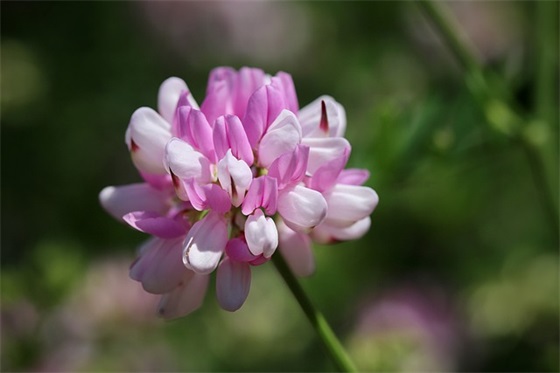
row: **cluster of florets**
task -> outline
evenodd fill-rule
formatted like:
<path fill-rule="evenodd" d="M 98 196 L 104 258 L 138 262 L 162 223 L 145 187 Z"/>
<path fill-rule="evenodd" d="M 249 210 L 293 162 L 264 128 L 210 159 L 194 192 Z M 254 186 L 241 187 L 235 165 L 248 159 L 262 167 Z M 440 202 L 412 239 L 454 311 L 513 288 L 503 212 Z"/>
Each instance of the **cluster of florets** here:
<path fill-rule="evenodd" d="M 146 182 L 137 184 L 105 188 L 100 195 L 101 202 L 108 212 L 135 228 L 152 236 L 139 250 L 139 256 L 130 268 L 130 276 L 141 283 L 147 292 L 163 295 L 159 308 L 160 315 L 169 318 L 182 316 L 199 307 L 205 294 L 210 273 L 217 269 L 216 287 L 218 300 L 223 309 L 234 311 L 241 307 L 248 295 L 251 279 L 251 266 L 263 265 L 279 249 L 293 271 L 302 277 L 315 271 L 310 242 L 328 243 L 359 238 L 370 228 L 370 215 L 379 200 L 372 188 L 362 186 L 369 176 L 367 170 L 345 169 L 351 148 L 344 136 L 346 119 L 343 107 L 331 97 L 323 96 L 300 110 L 291 75 L 281 72 L 272 77 L 255 68 L 234 69 L 223 67 L 211 71 L 205 99 L 199 107 L 184 81 L 178 78 L 168 78 L 159 89 L 158 112 L 146 107 L 139 108 L 133 113 L 125 137 L 134 164 Z"/>

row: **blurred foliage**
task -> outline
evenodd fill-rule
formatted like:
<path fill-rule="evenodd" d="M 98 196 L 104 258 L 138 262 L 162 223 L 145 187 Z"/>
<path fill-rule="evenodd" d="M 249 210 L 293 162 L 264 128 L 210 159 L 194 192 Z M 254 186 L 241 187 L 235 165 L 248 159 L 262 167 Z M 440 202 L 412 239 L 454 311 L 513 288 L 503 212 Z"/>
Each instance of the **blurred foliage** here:
<path fill-rule="evenodd" d="M 209 70 L 217 65 L 258 66 L 271 73 L 281 69 L 293 74 L 301 107 L 323 93 L 331 95 L 345 106 L 348 122 L 347 136 L 354 148 L 349 164 L 372 171 L 368 184 L 378 192 L 381 203 L 372 216 L 372 229 L 362 240 L 316 248 L 317 272 L 302 284 L 347 345 L 363 371 L 558 371 L 558 237 L 541 209 L 530 166 L 521 149 L 488 126 L 488 116 L 500 117 L 500 108 L 485 114 L 467 89 L 460 70 L 413 2 L 340 2 L 3 2 L 1 19 L 2 229 L 1 317 L 2 321 L 1 366 L 6 371 L 327 371 L 333 369 L 294 300 L 271 265 L 255 268 L 251 293 L 242 310 L 231 314 L 219 309 L 211 289 L 201 310 L 181 320 L 165 323 L 154 318 L 155 303 L 126 275 L 136 247 L 145 237 L 113 221 L 99 206 L 97 196 L 102 187 L 139 181 L 124 144 L 124 132 L 130 115 L 138 106 L 155 106 L 158 86 L 168 76 L 183 77 L 201 102 Z M 538 23 L 547 12 L 537 11 L 541 2 L 447 2 L 490 74 L 503 78 L 499 87 L 531 121 L 522 124 L 544 155 L 546 176 L 553 190 L 558 191 L 558 83 L 543 95 L 540 74 L 558 82 L 558 17 L 550 25 L 543 45 Z M 389 319 L 380 310 L 388 299 L 395 305 Z M 250 34 L 253 46 L 234 36 Z M 393 295 L 404 288 L 408 295 L 395 301 Z M 454 346 L 442 359 L 441 344 Z M 277 35 L 287 42 L 278 54 Z M 557 17 L 559 3 L 549 2 L 554 9 Z"/>

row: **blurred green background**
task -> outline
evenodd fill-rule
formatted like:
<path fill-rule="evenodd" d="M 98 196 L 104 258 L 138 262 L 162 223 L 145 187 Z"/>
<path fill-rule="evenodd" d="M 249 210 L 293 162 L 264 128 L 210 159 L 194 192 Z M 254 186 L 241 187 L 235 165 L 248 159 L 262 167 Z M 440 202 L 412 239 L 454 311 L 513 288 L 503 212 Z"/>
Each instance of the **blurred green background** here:
<path fill-rule="evenodd" d="M 372 176 L 368 183 L 381 196 L 368 234 L 359 241 L 315 248 L 317 271 L 301 282 L 348 349 L 362 371 L 559 371 L 559 338 L 558 225 L 549 215 L 558 211 L 558 2 L 530 1 L 443 2 L 476 51 L 493 87 L 522 118 L 522 137 L 535 146 L 552 199 L 542 200 L 542 186 L 534 182 L 535 163 L 530 163 L 520 143 L 492 127 L 492 120 L 504 115 L 500 105 L 486 106 L 474 97 L 464 73 L 415 2 L 176 2 L 1 2 L 2 243 L 1 294 L 1 367 L 3 371 L 329 371 L 334 369 L 299 308 L 272 264 L 254 268 L 251 292 L 245 306 L 235 314 L 220 310 L 211 288 L 202 308 L 186 318 L 166 323 L 155 317 L 156 298 L 142 292 L 141 286 L 128 278 L 128 267 L 145 236 L 114 221 L 100 208 L 97 197 L 103 186 L 139 182 L 123 140 L 131 112 L 141 106 L 155 107 L 159 84 L 170 75 L 183 78 L 201 103 L 209 71 L 217 65 L 258 66 L 273 74 L 280 69 L 293 75 L 301 107 L 322 94 L 329 94 L 345 106 L 348 122 L 347 136 L 353 147 L 350 166 L 370 169 Z"/>

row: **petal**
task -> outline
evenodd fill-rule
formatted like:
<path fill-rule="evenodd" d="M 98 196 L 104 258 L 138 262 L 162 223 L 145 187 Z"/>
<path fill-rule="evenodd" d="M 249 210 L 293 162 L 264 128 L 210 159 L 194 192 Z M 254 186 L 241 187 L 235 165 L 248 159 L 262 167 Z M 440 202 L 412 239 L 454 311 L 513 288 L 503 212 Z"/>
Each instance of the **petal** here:
<path fill-rule="evenodd" d="M 198 107 L 186 84 L 182 79 L 175 77 L 170 77 L 161 84 L 158 95 L 158 110 L 162 117 L 169 123 L 173 123 L 175 112 L 178 105 L 179 99 L 182 95 L 186 96 L 191 106 Z"/>
<path fill-rule="evenodd" d="M 139 211 L 126 214 L 122 219 L 134 228 L 142 232 L 150 234 L 161 238 L 168 239 L 184 236 L 186 233 L 185 227 L 175 220 L 165 217 L 153 212 L 145 211 Z"/>
<path fill-rule="evenodd" d="M 328 224 L 326 221 L 318 226 L 311 232 L 311 236 L 315 242 L 323 244 L 334 243 L 341 241 L 352 240 L 360 238 L 369 230 L 371 223 L 371 218 L 368 216 L 346 227 L 339 227 Z"/>
<path fill-rule="evenodd" d="M 198 273 L 206 274 L 212 272 L 217 266 L 227 243 L 228 239 L 227 225 L 224 219 L 221 215 L 211 211 L 207 216 L 193 225 L 186 238 L 183 245 L 183 264 Z"/>
<path fill-rule="evenodd" d="M 163 215 L 169 210 L 169 202 L 171 195 L 167 192 L 158 190 L 146 183 L 137 183 L 118 187 L 110 186 L 103 189 L 99 195 L 99 199 L 102 206 L 107 212 L 119 220 L 127 213 L 135 211 L 151 211 Z"/>
<path fill-rule="evenodd" d="M 341 172 L 337 179 L 337 183 L 341 184 L 356 185 L 362 185 L 366 182 L 370 175 L 369 171 L 365 169 L 346 169 Z"/>
<path fill-rule="evenodd" d="M 244 161 L 249 165 L 252 165 L 254 158 L 253 152 L 242 123 L 237 116 L 227 115 L 218 118 L 215 122 L 213 136 L 215 151 L 219 160 L 224 157 L 228 149 L 231 149 L 232 153 L 235 157 Z"/>
<path fill-rule="evenodd" d="M 162 297 L 158 307 L 158 314 L 166 319 L 171 319 L 184 316 L 199 308 L 202 304 L 205 296 L 209 280 L 209 276 L 195 273 L 191 271 L 186 271 L 185 275 L 180 285 Z"/>
<path fill-rule="evenodd" d="M 155 188 L 159 190 L 164 190 L 170 188 L 172 185 L 172 177 L 168 174 L 152 174 L 139 171 L 141 177 L 148 183 Z"/>
<path fill-rule="evenodd" d="M 311 240 L 308 235 L 292 230 L 281 221 L 277 223 L 279 238 L 279 249 L 292 271 L 298 276 L 304 277 L 312 274 L 315 269 L 315 262 L 311 247 Z"/>
<path fill-rule="evenodd" d="M 245 215 L 250 215 L 256 208 L 264 208 L 267 215 L 274 215 L 277 209 L 278 190 L 277 181 L 275 178 L 264 175 L 253 180 L 242 204 L 242 213 Z"/>
<path fill-rule="evenodd" d="M 212 129 L 202 112 L 187 106 L 185 106 L 178 109 L 178 116 L 177 135 L 184 140 L 195 149 L 201 153 L 213 163 L 215 163 L 216 159 L 212 135 Z"/>
<path fill-rule="evenodd" d="M 349 185 L 340 184 L 336 184 L 331 190 L 326 197 L 328 202 L 328 211 L 326 221 L 331 225 L 335 225 L 341 227 L 349 226 L 355 222 L 369 216 L 377 205 L 378 201 L 378 197 L 375 191 L 369 187 Z"/>
<path fill-rule="evenodd" d="M 167 144 L 165 148 L 165 160 L 170 172 L 178 177 L 186 180 L 193 179 L 201 183 L 208 183 L 212 181 L 211 166 L 210 161 L 200 153 L 196 151 L 187 143 L 177 138 L 172 138 Z"/>
<path fill-rule="evenodd" d="M 247 244 L 243 239 L 239 238 L 229 239 L 225 249 L 226 255 L 235 261 L 242 262 L 249 262 L 254 260 L 257 258 L 250 251 Z"/>
<path fill-rule="evenodd" d="M 254 92 L 264 84 L 265 79 L 265 75 L 263 70 L 255 68 L 242 67 L 237 74 L 235 85 L 235 90 L 233 93 L 234 100 L 233 107 L 233 111 L 238 117 L 243 117 L 245 113 L 249 99 Z"/>
<path fill-rule="evenodd" d="M 257 256 L 262 254 L 268 259 L 275 251 L 278 245 L 278 232 L 275 223 L 270 217 L 266 217 L 260 209 L 257 209 L 254 214 L 249 216 L 244 226 L 245 238 L 249 249 L 253 255 Z"/>
<path fill-rule="evenodd" d="M 171 137 L 171 125 L 167 122 L 156 112 L 152 109 L 145 107 L 141 107 L 134 112 L 131 118 L 127 131 L 126 140 L 128 147 L 131 152 L 132 159 L 136 167 L 143 172 L 155 174 L 164 174 L 166 173 L 163 161 L 164 158 L 165 146 Z"/>
<path fill-rule="evenodd" d="M 229 195 L 234 206 L 239 207 L 243 201 L 247 190 L 251 184 L 253 177 L 251 169 L 244 161 L 236 159 L 232 154 L 231 150 L 228 150 L 225 156 L 218 164 L 218 179 L 222 187 Z"/>
<path fill-rule="evenodd" d="M 236 77 L 236 73 L 234 69 L 227 67 L 220 67 L 212 70 L 209 77 L 206 97 L 201 106 L 201 110 L 205 115 L 209 123 L 213 124 L 214 122 L 219 116 L 227 114 L 233 114 L 233 98 L 231 92 L 231 87 L 234 85 Z"/>
<path fill-rule="evenodd" d="M 220 263 L 217 271 L 216 286 L 216 293 L 219 304 L 224 309 L 232 312 L 238 310 L 244 303 L 249 293 L 251 281 L 251 274 L 250 265 L 247 263 L 234 261 L 227 257 Z"/>
<path fill-rule="evenodd" d="M 345 138 L 339 137 L 334 138 L 303 138 L 302 143 L 310 147 L 310 151 L 307 172 L 312 175 L 322 166 L 328 162 L 341 157 L 347 157 L 351 149 L 349 142 Z"/>
<path fill-rule="evenodd" d="M 344 108 L 330 96 L 321 96 L 300 110 L 298 116 L 302 129 L 303 136 L 311 138 L 318 137 L 340 137 L 344 136 L 346 125 L 346 116 Z M 322 129 L 320 125 L 322 119 L 327 121 L 328 125 L 328 130 Z M 323 105 L 325 109 L 323 112 Z"/>
<path fill-rule="evenodd" d="M 259 163 L 264 167 L 269 167 L 277 158 L 283 154 L 293 151 L 301 141 L 301 128 L 295 115 L 291 111 L 283 110 L 270 126 L 266 133 L 261 140 L 258 151 L 259 157 Z"/>
<path fill-rule="evenodd" d="M 285 103 L 288 109 L 294 113 L 298 113 L 299 106 L 294 84 L 291 75 L 284 72 L 279 72 L 275 75 L 280 80 Z"/>
<path fill-rule="evenodd" d="M 190 271 L 184 267 L 181 259 L 182 251 L 182 238 L 177 238 L 173 239 L 158 239 L 152 242 L 150 246 L 144 249 L 142 254 L 135 263 L 131 266 L 130 273 L 130 277 L 135 280 L 141 282 L 143 287 L 147 292 L 155 294 L 162 294 L 170 291 L 179 285 L 185 273 Z"/>
<path fill-rule="evenodd" d="M 278 211 L 282 217 L 287 226 L 296 231 L 305 231 L 310 229 L 321 223 L 327 214 L 327 203 L 321 193 L 305 187 L 301 185 L 298 185 L 293 188 L 284 190 L 279 194 L 278 201 Z"/>
<path fill-rule="evenodd" d="M 348 160 L 350 153 L 349 148 L 348 151 L 344 152 L 342 156 L 333 159 L 326 162 L 322 165 L 314 172 L 312 177 L 308 180 L 308 186 L 312 189 L 322 192 L 327 191 L 335 185 Z"/>
<path fill-rule="evenodd" d="M 286 153 L 277 158 L 271 165 L 269 168 L 268 176 L 276 178 L 278 182 L 278 189 L 280 190 L 291 184 L 297 183 L 303 179 L 306 172 L 309 154 L 309 147 L 302 145 L 297 145 L 295 149 L 291 152 Z"/>

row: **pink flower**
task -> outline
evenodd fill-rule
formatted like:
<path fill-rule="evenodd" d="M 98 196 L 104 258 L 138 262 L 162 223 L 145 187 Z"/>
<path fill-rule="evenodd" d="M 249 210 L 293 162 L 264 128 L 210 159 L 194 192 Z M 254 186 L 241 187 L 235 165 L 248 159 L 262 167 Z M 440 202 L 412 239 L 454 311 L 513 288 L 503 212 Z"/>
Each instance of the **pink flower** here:
<path fill-rule="evenodd" d="M 328 96 L 322 97 L 300 111 L 292 78 L 282 71 L 272 78 L 259 69 L 243 68 L 238 71 L 224 67 L 211 71 L 205 100 L 199 107 L 183 81 L 177 78 L 169 78 L 160 87 L 157 112 L 148 108 L 140 108 L 132 116 L 125 137 L 134 163 L 146 183 L 120 187 L 106 187 L 100 194 L 101 204 L 113 215 L 136 229 L 153 236 L 140 250 L 138 260 L 131 266 L 130 277 L 141 282 L 146 291 L 163 295 L 159 313 L 168 318 L 181 316 L 198 308 L 202 302 L 210 273 L 217 269 L 216 292 L 219 304 L 226 310 L 234 311 L 241 307 L 249 294 L 251 266 L 265 264 L 279 247 L 291 267 L 299 275 L 309 275 L 314 269 L 311 238 L 324 242 L 360 237 L 369 227 L 369 215 L 377 203 L 377 196 L 371 188 L 361 186 L 365 179 L 362 171 L 343 171 L 350 152 L 350 144 L 343 137 L 346 121 L 343 107 Z"/>

